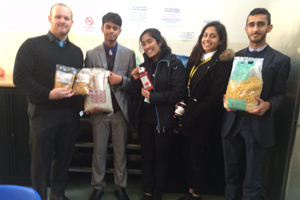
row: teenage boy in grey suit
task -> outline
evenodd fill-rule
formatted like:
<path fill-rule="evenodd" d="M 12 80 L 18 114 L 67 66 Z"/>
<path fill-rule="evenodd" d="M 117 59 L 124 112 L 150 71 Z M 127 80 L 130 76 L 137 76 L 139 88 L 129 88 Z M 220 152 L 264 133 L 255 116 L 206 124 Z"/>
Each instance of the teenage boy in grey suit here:
<path fill-rule="evenodd" d="M 102 19 L 102 26 L 101 28 L 104 35 L 104 43 L 87 52 L 86 54 L 85 65 L 86 68 L 103 68 L 110 71 L 110 75 L 108 79 L 112 89 L 111 93 L 114 112 L 113 114 L 103 112 L 97 108 L 93 108 L 91 115 L 91 120 L 93 135 L 94 148 L 92 166 L 92 179 L 91 183 L 94 188 L 93 192 L 89 200 L 99 200 L 103 194 L 106 184 L 104 179 L 106 170 L 106 163 L 107 147 L 110 134 L 112 140 L 114 156 L 114 171 L 115 195 L 121 200 L 130 200 L 125 190 L 127 182 L 126 153 L 126 149 L 128 130 L 130 95 L 129 97 L 130 79 L 130 75 L 132 70 L 136 67 L 135 56 L 134 52 L 123 46 L 117 43 L 117 39 L 121 32 L 122 19 L 118 14 L 109 12 Z"/>
<path fill-rule="evenodd" d="M 285 94 L 286 82 L 290 69 L 290 58 L 271 48 L 266 42 L 266 35 L 272 30 L 273 26 L 270 19 L 270 14 L 265 8 L 256 8 L 250 12 L 248 16 L 245 31 L 250 41 L 250 46 L 236 53 L 237 56 L 264 58 L 262 71 L 263 81 L 263 87 L 260 98 L 256 98 L 258 105 L 257 109 L 247 112 L 236 111 L 228 109 L 224 119 L 222 133 L 225 162 L 225 171 L 226 181 L 225 198 L 228 200 L 241 200 L 243 198 L 247 200 L 257 200 L 261 199 L 261 192 L 263 185 L 263 170 L 266 159 L 267 148 L 275 144 L 274 133 L 273 114 L 283 102 Z"/>

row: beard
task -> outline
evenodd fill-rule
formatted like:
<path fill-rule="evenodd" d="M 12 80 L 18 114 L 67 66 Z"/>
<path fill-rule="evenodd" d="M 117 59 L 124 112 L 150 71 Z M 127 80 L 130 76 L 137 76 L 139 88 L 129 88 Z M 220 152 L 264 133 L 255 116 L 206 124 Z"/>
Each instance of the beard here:
<path fill-rule="evenodd" d="M 265 40 L 267 32 L 267 31 L 263 33 L 259 35 L 257 36 L 259 37 L 254 38 L 250 36 L 252 35 L 248 36 L 249 40 L 253 43 L 258 44 Z"/>

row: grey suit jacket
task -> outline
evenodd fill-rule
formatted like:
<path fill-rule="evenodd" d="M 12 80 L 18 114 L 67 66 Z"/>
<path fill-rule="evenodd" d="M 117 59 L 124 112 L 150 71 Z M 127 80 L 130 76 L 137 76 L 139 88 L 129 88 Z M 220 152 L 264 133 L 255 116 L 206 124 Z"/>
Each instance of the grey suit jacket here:
<path fill-rule="evenodd" d="M 251 123 L 253 130 L 255 136 L 259 143 L 262 147 L 266 147 L 274 145 L 275 141 L 274 135 L 274 131 L 273 114 L 283 102 L 284 100 L 286 85 L 286 81 L 289 75 L 290 67 L 290 58 L 287 56 L 273 49 L 269 46 L 267 46 L 264 58 L 262 73 L 263 77 L 263 87 L 262 92 L 260 98 L 264 100 L 269 102 L 271 106 L 269 110 L 262 116 L 260 116 L 249 114 L 251 117 Z M 226 112 L 223 122 L 222 135 L 223 139 L 229 134 L 235 120 L 236 112 Z M 247 56 L 247 48 L 246 48 L 236 53 L 236 56 Z"/>
<path fill-rule="evenodd" d="M 130 95 L 129 93 L 131 76 L 131 72 L 136 66 L 135 55 L 133 51 L 119 44 L 118 45 L 114 65 L 113 72 L 122 76 L 123 78 L 122 85 L 116 85 L 112 87 L 112 91 L 114 92 L 116 99 L 127 121 L 129 121 L 130 115 L 129 111 L 130 103 Z M 85 64 L 85 68 L 102 68 L 107 69 L 107 62 L 105 50 L 103 44 L 101 44 L 93 49 L 86 52 Z M 99 113 L 99 115 L 92 116 L 91 121 L 93 123 L 97 123 L 97 121 L 101 120 L 102 113 Z"/>

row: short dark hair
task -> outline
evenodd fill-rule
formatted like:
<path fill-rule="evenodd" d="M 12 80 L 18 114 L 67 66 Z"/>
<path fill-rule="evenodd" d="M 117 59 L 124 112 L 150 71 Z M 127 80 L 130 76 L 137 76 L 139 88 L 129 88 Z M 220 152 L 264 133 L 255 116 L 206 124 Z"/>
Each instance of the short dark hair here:
<path fill-rule="evenodd" d="M 115 24 L 119 26 L 121 29 L 122 24 L 122 20 L 119 14 L 111 12 L 108 12 L 107 14 L 102 17 L 102 25 L 103 27 L 105 23 L 111 21 Z"/>
<path fill-rule="evenodd" d="M 248 17 L 251 16 L 259 14 L 262 14 L 267 16 L 268 24 L 269 26 L 271 23 L 271 15 L 268 11 L 267 9 L 263 8 L 256 8 L 252 10 L 249 14 L 246 21 L 246 27 L 248 22 Z"/>
<path fill-rule="evenodd" d="M 198 38 L 198 40 L 191 53 L 190 58 L 192 64 L 196 64 L 200 59 L 201 58 L 204 51 L 202 44 L 202 39 L 205 32 L 208 27 L 215 27 L 219 37 L 219 40 L 222 41 L 220 45 L 218 45 L 217 50 L 218 51 L 221 53 L 227 48 L 227 32 L 225 26 L 218 21 L 213 21 L 208 23 L 203 27 L 203 28 Z"/>
<path fill-rule="evenodd" d="M 171 52 L 171 48 L 167 45 L 167 43 L 165 39 L 161 34 L 159 30 L 155 28 L 149 28 L 145 30 L 144 30 L 140 36 L 139 40 L 140 42 L 140 48 L 142 48 L 142 44 L 141 46 L 142 40 L 142 36 L 146 34 L 148 34 L 156 40 L 157 44 L 161 43 L 161 44 L 160 48 L 162 52 L 169 52 L 169 53 Z"/>

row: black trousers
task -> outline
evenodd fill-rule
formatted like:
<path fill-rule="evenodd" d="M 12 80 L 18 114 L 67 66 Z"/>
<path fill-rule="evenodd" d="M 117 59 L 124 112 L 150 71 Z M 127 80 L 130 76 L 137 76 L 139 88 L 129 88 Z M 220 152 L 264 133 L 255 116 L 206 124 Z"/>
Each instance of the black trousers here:
<path fill-rule="evenodd" d="M 266 161 L 267 149 L 261 146 L 256 139 L 251 126 L 251 121 L 247 118 L 249 117 L 241 115 L 243 116 L 238 116 L 228 136 L 222 139 L 224 152 L 226 186 L 225 191 L 225 196 L 226 200 L 261 200 L 261 193 L 263 186 L 263 177 L 265 161 Z"/>
<path fill-rule="evenodd" d="M 184 149 L 185 158 L 187 159 L 187 168 L 188 180 L 189 188 L 192 188 L 194 193 L 196 194 L 200 194 L 201 192 L 201 188 L 206 182 L 207 160 L 208 160 L 207 155 L 208 157 L 208 142 L 209 138 L 207 134 L 197 135 L 197 131 L 195 130 L 196 133 L 191 133 L 192 136 L 188 136 L 185 140 Z"/>
<path fill-rule="evenodd" d="M 50 183 L 51 193 L 57 196 L 63 195 L 65 191 L 67 177 L 69 165 L 71 161 L 75 145 L 76 138 L 79 131 L 79 114 L 78 109 L 67 108 L 57 109 L 50 109 L 29 103 L 28 107 L 28 111 L 30 127 L 30 133 L 29 144 L 31 155 L 31 178 L 32 186 L 40 195 L 43 200 L 47 200 L 47 185 L 50 175 Z"/>
<path fill-rule="evenodd" d="M 141 145 L 142 163 L 142 173 L 143 189 L 145 193 L 160 193 L 162 192 L 167 181 L 167 176 L 169 160 L 171 153 L 172 143 L 174 135 L 174 129 L 167 129 L 163 132 L 158 133 L 156 130 L 156 126 L 141 120 L 139 124 L 139 132 Z"/>

